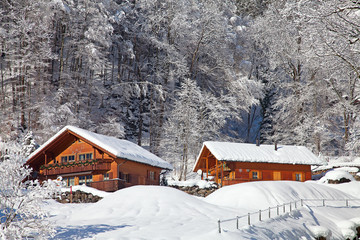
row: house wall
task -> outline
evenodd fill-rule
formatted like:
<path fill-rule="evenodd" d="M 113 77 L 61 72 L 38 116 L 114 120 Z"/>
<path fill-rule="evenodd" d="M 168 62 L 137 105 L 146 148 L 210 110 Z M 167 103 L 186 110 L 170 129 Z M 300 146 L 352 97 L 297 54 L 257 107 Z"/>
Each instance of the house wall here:
<path fill-rule="evenodd" d="M 276 163 L 265 163 L 243 162 L 227 162 L 226 164 L 231 170 L 222 174 L 224 174 L 223 185 L 229 185 L 242 182 L 256 181 L 277 180 L 295 180 L 302 181 L 311 180 L 311 166 L 309 165 L 282 164 Z M 253 178 L 253 172 L 258 172 L 254 175 L 257 177 Z M 221 185 L 221 176 L 218 181 Z M 277 175 L 278 179 L 274 179 Z"/>
<path fill-rule="evenodd" d="M 117 160 L 119 165 L 114 165 L 114 168 L 112 168 L 113 173 L 114 171 L 114 176 L 121 179 L 126 180 L 125 186 L 142 185 L 160 185 L 160 177 L 161 169 L 156 167 L 131 161 L 121 160 Z M 149 172 L 154 172 L 152 174 Z M 153 178 L 151 178 L 153 174 Z"/>

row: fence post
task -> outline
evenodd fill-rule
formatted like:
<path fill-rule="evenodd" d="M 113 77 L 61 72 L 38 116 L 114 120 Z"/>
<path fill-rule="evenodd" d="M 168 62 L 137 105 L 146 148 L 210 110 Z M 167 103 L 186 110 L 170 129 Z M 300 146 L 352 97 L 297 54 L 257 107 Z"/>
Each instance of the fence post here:
<path fill-rule="evenodd" d="M 325 206 L 325 199 L 323 199 L 323 206 Z"/>
<path fill-rule="evenodd" d="M 348 199 L 346 199 L 346 207 L 348 207 L 349 206 Z"/>
<path fill-rule="evenodd" d="M 295 209 L 297 209 L 297 201 L 295 201 Z"/>
<path fill-rule="evenodd" d="M 219 218 L 218 223 L 218 230 L 220 234 L 221 232 L 221 223 Z"/>
<path fill-rule="evenodd" d="M 269 218 L 271 218 L 271 208 L 269 206 Z"/>
<path fill-rule="evenodd" d="M 277 214 L 279 217 L 279 205 L 277 205 Z"/>
<path fill-rule="evenodd" d="M 301 206 L 303 206 L 303 199 L 300 199 L 301 203 Z"/>
<path fill-rule="evenodd" d="M 252 224 L 250 222 L 250 213 L 248 213 L 248 225 Z"/>
<path fill-rule="evenodd" d="M 259 210 L 259 221 L 261 221 L 261 210 Z"/>
<path fill-rule="evenodd" d="M 283 205 L 283 213 L 285 213 L 285 202 Z"/>
<path fill-rule="evenodd" d="M 236 219 L 237 217 L 236 222 L 236 228 L 239 229 L 239 217 L 237 215 Z"/>
<path fill-rule="evenodd" d="M 290 201 L 290 213 L 292 210 L 292 206 Z"/>

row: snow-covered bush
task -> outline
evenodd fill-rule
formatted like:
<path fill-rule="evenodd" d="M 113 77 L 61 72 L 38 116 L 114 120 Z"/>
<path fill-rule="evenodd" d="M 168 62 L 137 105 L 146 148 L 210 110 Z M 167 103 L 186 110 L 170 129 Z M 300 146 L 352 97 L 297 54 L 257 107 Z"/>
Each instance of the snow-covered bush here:
<path fill-rule="evenodd" d="M 337 225 L 341 230 L 342 236 L 343 234 L 344 239 L 354 239 L 356 236 L 356 223 L 352 221 L 346 220 L 340 222 L 338 222 Z"/>
<path fill-rule="evenodd" d="M 30 238 L 45 239 L 55 231 L 47 219 L 48 215 L 47 211 L 42 208 L 45 199 L 51 198 L 56 194 L 60 192 L 60 187 L 59 183 L 51 180 L 46 181 L 41 184 L 37 181 L 27 180 L 31 173 L 31 169 L 23 164 L 21 157 L 14 155 L 10 155 L 10 157 L 0 162 L 0 239 L 22 239 L 30 237 Z"/>
<path fill-rule="evenodd" d="M 324 183 L 328 183 L 337 182 L 339 183 L 343 182 L 347 182 L 354 181 L 355 180 L 353 176 L 348 172 L 339 170 L 335 171 L 333 170 L 326 173 L 325 176 L 320 179 L 319 182 Z"/>
<path fill-rule="evenodd" d="M 330 230 L 328 228 L 321 226 L 310 226 L 308 227 L 313 237 L 317 239 L 321 237 L 328 239 L 329 239 L 331 235 L 332 235 Z"/>

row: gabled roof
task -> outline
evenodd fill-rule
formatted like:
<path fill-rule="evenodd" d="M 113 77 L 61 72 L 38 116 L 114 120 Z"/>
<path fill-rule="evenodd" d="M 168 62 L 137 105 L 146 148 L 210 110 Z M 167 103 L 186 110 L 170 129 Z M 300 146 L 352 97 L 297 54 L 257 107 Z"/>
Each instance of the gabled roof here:
<path fill-rule="evenodd" d="M 221 142 L 208 141 L 204 142 L 200 153 L 195 164 L 195 167 L 200 160 L 201 154 L 206 147 L 216 159 L 220 161 L 254 162 L 271 163 L 293 164 L 308 165 L 321 165 L 325 163 L 322 160 L 314 155 L 310 150 L 303 146 L 278 145 L 276 151 L 274 145 L 261 145 L 257 146 L 254 144 L 243 143 Z"/>
<path fill-rule="evenodd" d="M 139 146 L 129 141 L 116 138 L 99 134 L 73 126 L 66 126 L 62 129 L 42 145 L 27 158 L 27 163 L 35 156 L 42 153 L 51 143 L 55 141 L 67 132 L 73 135 L 106 152 L 111 156 L 119 158 L 133 161 L 157 167 L 164 169 L 173 169 L 172 165 L 150 152 Z"/>

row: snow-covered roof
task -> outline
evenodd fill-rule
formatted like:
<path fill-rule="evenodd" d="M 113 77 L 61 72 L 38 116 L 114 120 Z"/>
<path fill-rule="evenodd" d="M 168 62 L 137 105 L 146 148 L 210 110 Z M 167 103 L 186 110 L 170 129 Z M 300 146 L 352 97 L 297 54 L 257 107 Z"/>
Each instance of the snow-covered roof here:
<path fill-rule="evenodd" d="M 130 160 L 158 167 L 165 169 L 173 169 L 172 165 L 136 144 L 129 141 L 120 139 L 113 137 L 95 133 L 77 127 L 71 126 L 66 126 L 52 137 L 29 156 L 28 159 L 29 159 L 37 154 L 50 143 L 63 133 L 68 130 L 89 141 L 90 142 L 107 151 L 113 155 L 119 158 Z"/>
<path fill-rule="evenodd" d="M 303 146 L 278 145 L 276 151 L 274 145 L 260 145 L 258 146 L 254 144 L 243 143 L 221 142 L 208 141 L 203 143 L 201 153 L 205 147 L 214 155 L 216 159 L 228 161 L 251 162 L 274 163 L 292 164 L 311 165 L 321 165 L 325 163 L 322 160 L 314 155 L 310 150 Z M 198 160 L 200 159 L 200 154 Z"/>

